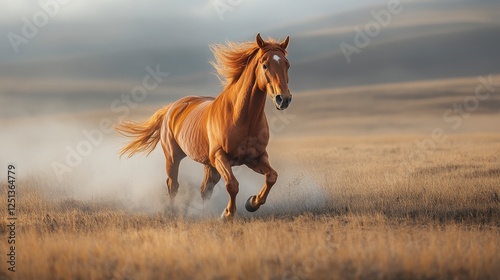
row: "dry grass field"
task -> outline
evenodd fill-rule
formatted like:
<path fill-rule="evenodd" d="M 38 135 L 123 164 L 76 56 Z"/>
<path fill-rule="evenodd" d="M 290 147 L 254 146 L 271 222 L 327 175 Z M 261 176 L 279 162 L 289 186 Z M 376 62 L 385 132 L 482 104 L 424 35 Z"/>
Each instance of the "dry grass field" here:
<path fill-rule="evenodd" d="M 299 187 L 305 195 L 310 187 L 307 183 L 280 177 L 265 206 L 254 214 L 246 214 L 242 203 L 238 205 L 240 216 L 234 223 L 223 223 L 214 218 L 193 218 L 188 215 L 132 211 L 117 201 L 75 200 L 44 179 L 25 176 L 19 179 L 18 220 L 17 236 L 18 254 L 15 274 L 2 272 L 2 276 L 18 279 L 497 279 L 500 273 L 500 154 L 500 134 L 451 135 L 417 163 L 409 161 L 411 151 L 415 150 L 415 140 L 426 136 L 367 136 L 275 139 L 269 149 L 280 174 L 286 174 L 284 169 L 292 163 L 320 186 L 324 200 L 317 204 L 306 197 L 286 200 Z M 0 211 L 2 224 L 2 235 L 6 235 L 6 211 Z M 220 212 L 226 204 L 212 201 Z M 0 209 L 6 209 L 5 200 L 0 200 Z"/>

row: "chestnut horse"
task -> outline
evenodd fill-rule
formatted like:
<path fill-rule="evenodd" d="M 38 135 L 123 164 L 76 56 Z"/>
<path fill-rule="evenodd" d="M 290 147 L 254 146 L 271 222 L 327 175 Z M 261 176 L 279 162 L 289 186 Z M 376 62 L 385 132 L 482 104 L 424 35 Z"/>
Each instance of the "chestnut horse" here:
<path fill-rule="evenodd" d="M 279 43 L 273 40 L 265 41 L 257 33 L 256 42 L 236 43 L 229 42 L 225 45 L 213 45 L 211 49 L 216 59 L 212 64 L 223 79 L 223 91 L 216 97 L 189 96 L 180 99 L 159 110 L 144 123 L 123 122 L 116 127 L 119 133 L 134 139 L 120 151 L 121 156 L 128 153 L 129 157 L 140 151 L 151 152 L 160 140 L 166 160 L 166 169 L 168 190 L 172 206 L 179 186 L 178 179 L 179 162 L 186 156 L 204 165 L 204 178 L 201 188 L 201 195 L 204 200 L 210 198 L 214 187 L 222 176 L 226 183 L 226 189 L 230 196 L 228 204 L 221 217 L 231 221 L 236 211 L 235 199 L 239 189 L 239 184 L 232 172 L 232 166 L 245 165 L 256 172 L 265 175 L 265 184 L 258 195 L 249 197 L 245 205 L 247 211 L 254 212 L 265 203 L 271 187 L 275 184 L 278 174 L 270 165 L 266 149 L 269 139 L 269 129 L 264 109 L 267 94 L 278 110 L 285 110 L 291 102 L 292 97 L 288 88 L 288 69 L 290 65 L 286 57 L 286 50 L 290 37 Z"/>

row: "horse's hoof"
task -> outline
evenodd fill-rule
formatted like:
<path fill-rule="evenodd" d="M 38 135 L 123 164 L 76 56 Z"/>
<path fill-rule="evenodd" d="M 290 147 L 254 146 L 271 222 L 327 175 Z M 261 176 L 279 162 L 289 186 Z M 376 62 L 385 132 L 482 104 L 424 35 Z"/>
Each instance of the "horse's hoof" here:
<path fill-rule="evenodd" d="M 210 200 L 212 196 L 212 191 L 203 191 L 205 192 L 201 192 L 201 198 L 202 198 L 204 202 Z"/>
<path fill-rule="evenodd" d="M 226 211 L 223 211 L 223 212 L 220 217 L 220 219 L 223 223 L 232 222 L 234 218 L 234 215 L 227 215 Z"/>
<path fill-rule="evenodd" d="M 259 209 L 260 206 L 255 207 L 253 206 L 252 205 L 252 201 L 255 197 L 256 196 L 252 196 L 246 201 L 245 206 L 246 210 L 250 212 L 254 212 Z"/>
<path fill-rule="evenodd" d="M 224 212 L 223 212 L 220 217 L 220 221 L 224 223 L 227 222 L 227 218 Z"/>

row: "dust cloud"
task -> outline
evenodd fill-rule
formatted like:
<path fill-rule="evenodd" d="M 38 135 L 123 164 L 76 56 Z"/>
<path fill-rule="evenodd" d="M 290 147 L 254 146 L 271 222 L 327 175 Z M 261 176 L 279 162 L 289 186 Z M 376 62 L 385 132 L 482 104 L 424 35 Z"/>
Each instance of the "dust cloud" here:
<path fill-rule="evenodd" d="M 126 211 L 145 213 L 163 213 L 171 209 L 166 185 L 165 162 L 163 153 L 159 146 L 147 157 L 142 153 L 130 158 L 119 158 L 118 151 L 128 140 L 114 133 L 104 134 L 101 142 L 92 145 L 89 153 L 81 156 L 81 160 L 75 167 L 67 165 L 67 158 L 70 150 L 76 151 L 80 144 L 88 140 L 82 132 L 85 129 L 91 132 L 95 127 L 90 123 L 80 123 L 71 118 L 64 122 L 44 119 L 35 124 L 6 125 L 3 130 L 7 132 L 0 143 L 4 147 L 2 157 L 2 166 L 15 162 L 18 172 L 18 180 L 27 184 L 18 186 L 21 195 L 23 188 L 36 187 L 40 193 L 50 192 L 51 196 L 55 195 L 54 199 L 102 202 L 118 205 Z M 248 218 L 297 213 L 321 209 L 329 203 L 323 189 L 302 167 L 286 162 L 280 162 L 279 158 L 273 157 L 273 166 L 279 173 L 278 181 L 271 191 L 266 203 L 256 213 L 248 213 L 244 207 L 245 202 L 250 196 L 258 193 L 264 184 L 264 176 L 255 173 L 245 166 L 233 167 L 234 173 L 240 183 L 240 191 L 237 198 L 238 216 Z M 179 176 L 180 188 L 173 208 L 176 214 L 188 218 L 218 218 L 228 203 L 228 196 L 223 179 L 216 185 L 211 200 L 203 202 L 200 195 L 200 188 L 203 177 L 203 166 L 186 157 L 181 163 Z M 55 162 L 68 167 L 59 180 L 54 168 Z"/>

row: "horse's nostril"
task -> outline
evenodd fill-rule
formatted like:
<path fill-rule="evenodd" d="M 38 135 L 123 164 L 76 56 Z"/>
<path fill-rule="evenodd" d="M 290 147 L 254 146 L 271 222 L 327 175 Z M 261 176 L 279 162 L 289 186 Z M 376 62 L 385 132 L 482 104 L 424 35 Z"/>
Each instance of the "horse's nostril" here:
<path fill-rule="evenodd" d="M 283 101 L 282 96 L 280 95 L 276 95 L 275 100 L 276 98 L 276 103 L 279 105 L 281 105 Z"/>
<path fill-rule="evenodd" d="M 291 101 L 291 100 L 290 96 L 289 98 L 284 99 L 282 103 L 282 105 L 286 106 L 285 107 L 289 105 Z"/>

